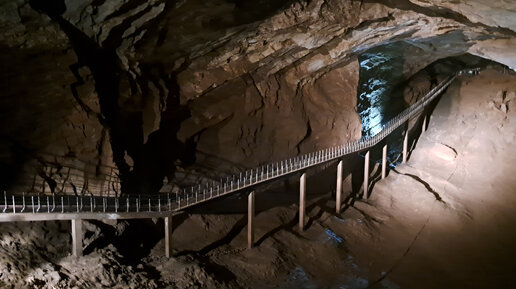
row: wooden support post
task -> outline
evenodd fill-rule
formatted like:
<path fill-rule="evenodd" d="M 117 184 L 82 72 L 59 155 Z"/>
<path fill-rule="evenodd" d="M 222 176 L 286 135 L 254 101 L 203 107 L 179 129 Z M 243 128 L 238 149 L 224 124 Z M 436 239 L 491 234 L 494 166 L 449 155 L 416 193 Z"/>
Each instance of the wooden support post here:
<path fill-rule="evenodd" d="M 342 187 L 343 165 L 343 161 L 341 160 L 340 160 L 337 167 L 337 175 L 336 194 L 336 213 L 339 214 L 341 209 L 341 205 Z"/>
<path fill-rule="evenodd" d="M 363 197 L 366 198 L 368 197 L 369 177 L 369 165 L 370 153 L 368 150 L 365 155 L 364 168 L 364 180 L 363 193 Z"/>
<path fill-rule="evenodd" d="M 83 250 L 82 245 L 83 247 L 82 236 L 82 220 L 80 219 L 73 219 L 71 220 L 72 230 L 72 255 L 76 257 L 78 257 L 82 256 Z"/>
<path fill-rule="evenodd" d="M 304 221 L 305 213 L 305 207 L 306 187 L 306 173 L 302 173 L 301 177 L 300 178 L 300 191 L 299 212 L 299 231 L 301 232 L 304 230 L 305 220 Z"/>
<path fill-rule="evenodd" d="M 165 236 L 165 254 L 167 258 L 170 258 L 172 254 L 172 216 L 169 216 L 164 218 Z"/>
<path fill-rule="evenodd" d="M 387 145 L 386 143 L 383 147 L 382 152 L 382 172 L 381 177 L 383 180 L 386 176 L 387 158 Z"/>
<path fill-rule="evenodd" d="M 425 132 L 426 130 L 427 122 L 427 118 L 426 113 L 423 117 L 423 119 L 422 132 Z"/>
<path fill-rule="evenodd" d="M 408 129 L 405 133 L 403 144 L 403 156 L 402 163 L 406 163 L 407 162 L 408 152 Z"/>
<path fill-rule="evenodd" d="M 254 223 L 253 221 L 255 213 L 255 195 L 254 191 L 253 191 L 249 193 L 248 198 L 248 226 L 247 230 L 248 236 L 248 247 L 249 249 L 253 247 L 254 243 Z"/>

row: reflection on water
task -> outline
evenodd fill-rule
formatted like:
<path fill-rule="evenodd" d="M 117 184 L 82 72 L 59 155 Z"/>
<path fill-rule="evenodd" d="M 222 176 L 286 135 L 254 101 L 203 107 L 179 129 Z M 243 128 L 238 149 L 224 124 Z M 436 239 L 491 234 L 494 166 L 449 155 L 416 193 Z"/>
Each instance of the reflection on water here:
<path fill-rule="evenodd" d="M 290 288 L 295 289 L 293 288 L 300 289 L 316 289 L 318 288 L 317 284 L 312 281 L 307 275 L 303 268 L 299 266 L 298 265 L 291 273 L 289 279 L 286 283 L 282 284 L 281 288 L 290 289 Z"/>
<path fill-rule="evenodd" d="M 383 113 L 382 96 L 387 93 L 388 81 L 376 73 L 375 72 L 389 69 L 390 56 L 380 52 L 376 53 L 365 53 L 361 55 L 360 64 L 359 101 L 358 107 L 360 116 L 362 120 L 362 130 L 364 136 L 370 136 L 378 133 L 381 129 L 382 119 L 384 118 Z M 364 74 L 371 77 L 366 78 Z"/>
<path fill-rule="evenodd" d="M 341 244 L 343 240 L 343 239 L 330 229 L 326 227 L 325 232 L 328 237 L 328 241 L 330 241 L 336 244 Z"/>
<path fill-rule="evenodd" d="M 403 43 L 394 43 L 373 48 L 359 55 L 360 69 L 360 74 L 358 90 L 358 111 L 362 121 L 362 132 L 364 136 L 371 136 L 377 133 L 381 130 L 381 126 L 403 109 L 404 104 L 401 96 L 396 94 L 394 89 L 395 85 L 402 81 L 403 65 L 403 56 L 402 58 L 403 47 Z"/>
<path fill-rule="evenodd" d="M 372 136 L 381 131 L 383 125 L 403 110 L 405 107 L 401 89 L 396 89 L 396 85 L 403 81 L 403 54 L 404 48 L 407 44 L 400 42 L 375 47 L 359 55 L 360 71 L 358 90 L 358 112 L 362 122 L 362 136 Z M 399 149 L 396 145 L 389 148 L 389 159 L 393 158 L 399 153 Z"/>
<path fill-rule="evenodd" d="M 375 276 L 372 281 L 368 279 L 371 278 L 371 273 L 367 268 L 359 267 L 355 262 L 353 256 L 349 255 L 344 259 L 342 261 L 342 275 L 336 278 L 332 274 L 330 278 L 322 280 L 313 279 L 305 270 L 302 266 L 297 265 L 290 273 L 288 277 L 278 288 L 289 289 L 315 289 L 319 288 L 336 289 L 366 289 L 373 283 L 377 284 L 372 288 L 387 289 L 401 289 L 401 287 L 388 279 L 385 272 L 382 272 L 382 280 L 377 280 L 379 276 Z M 333 231 L 328 235 L 334 235 Z M 324 232 L 328 234 L 328 230 Z"/>

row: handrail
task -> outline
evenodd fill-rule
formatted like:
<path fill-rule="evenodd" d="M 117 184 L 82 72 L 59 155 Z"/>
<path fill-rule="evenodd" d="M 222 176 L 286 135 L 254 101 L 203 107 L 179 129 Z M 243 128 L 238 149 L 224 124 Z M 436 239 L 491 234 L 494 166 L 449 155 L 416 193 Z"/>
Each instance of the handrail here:
<path fill-rule="evenodd" d="M 317 166 L 322 165 L 341 158 L 347 155 L 365 150 L 373 147 L 419 112 L 446 89 L 461 72 L 447 78 L 432 89 L 423 97 L 382 126 L 382 130 L 373 136 L 369 136 L 340 145 L 313 152 L 278 162 L 268 164 L 227 177 L 219 181 L 186 189 L 179 193 L 173 194 L 130 195 L 119 197 L 78 196 L 62 195 L 9 195 L 5 191 L 3 198 L 4 204 L 0 208 L 1 214 L 54 213 L 82 213 L 86 214 L 97 213 L 117 213 L 121 212 L 134 213 L 165 212 L 173 213 L 208 201 L 217 198 L 255 187 L 308 169 Z"/>

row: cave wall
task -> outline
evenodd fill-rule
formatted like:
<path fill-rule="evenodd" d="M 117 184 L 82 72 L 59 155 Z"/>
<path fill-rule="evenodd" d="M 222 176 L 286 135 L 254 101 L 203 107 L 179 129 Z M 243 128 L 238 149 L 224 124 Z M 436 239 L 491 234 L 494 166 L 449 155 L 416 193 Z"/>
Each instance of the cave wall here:
<path fill-rule="evenodd" d="M 301 94 L 309 90 L 312 97 L 328 104 L 328 96 L 320 93 L 321 86 L 316 83 L 320 77 L 324 78 L 328 72 L 341 67 L 341 63 L 356 59 L 356 54 L 381 43 L 402 41 L 407 44 L 403 53 L 405 78 L 438 59 L 450 56 L 463 54 L 486 38 L 506 37 L 503 32 L 490 27 L 473 25 L 461 15 L 437 9 L 413 9 L 415 5 L 406 5 L 391 1 L 384 5 L 367 1 L 313 1 L 295 3 L 283 13 L 257 23 L 238 33 L 232 31 L 221 40 L 207 43 L 192 59 L 184 60 L 190 62 L 187 68 L 178 75 L 181 86 L 181 101 L 193 107 L 193 118 L 185 123 L 180 132 L 181 138 L 199 133 L 199 147 L 237 163 L 276 159 L 288 156 L 295 152 L 303 152 L 332 145 L 336 138 L 331 126 L 312 128 L 313 121 L 325 122 L 324 106 L 317 106 L 319 111 L 289 103 L 284 104 L 301 113 L 297 115 L 281 114 L 290 118 L 282 123 L 294 129 L 280 135 L 289 137 L 283 140 L 267 133 L 269 124 L 253 116 L 253 125 L 245 124 L 240 115 L 234 117 L 229 110 L 225 113 L 210 113 L 203 115 L 205 107 L 210 105 L 208 99 L 213 93 L 231 95 L 238 91 L 242 92 L 246 82 L 259 92 L 262 100 L 273 99 L 287 92 L 294 101 Z M 270 138 L 275 147 L 271 152 L 264 151 L 263 145 L 257 145 L 264 138 Z M 354 113 L 338 116 L 351 126 L 358 125 Z M 332 93 L 345 99 L 351 98 L 346 94 L 356 94 L 356 88 Z M 227 144 L 238 139 L 243 152 L 225 148 Z M 269 108 L 260 106 L 256 100 L 256 106 L 251 109 L 249 115 Z M 230 136 L 230 141 L 222 140 L 218 145 L 216 135 Z M 356 129 L 348 135 L 348 140 L 359 137 Z M 219 102 L 221 106 L 231 107 L 233 99 L 226 102 Z M 311 134 L 302 139 L 300 135 L 305 130 Z M 279 133 L 283 129 L 273 125 L 272 130 Z M 241 87 L 235 86 L 234 79 L 240 79 Z M 355 110 L 356 100 L 348 104 Z M 304 144 L 311 143 L 308 147 L 300 144 L 300 139 Z M 346 108 L 342 106 L 336 106 L 337 110 Z M 307 117 L 300 116 L 307 112 Z"/>
<path fill-rule="evenodd" d="M 106 130 L 94 116 L 100 110 L 97 96 L 91 82 L 80 87 L 81 99 L 92 111 L 85 111 L 70 94 L 70 89 L 68 85 L 76 81 L 68 66 L 76 60 L 73 52 L 66 49 L 44 49 L 32 48 L 20 49 L 1 47 L 0 62 L 10 64 L 0 69 L 0 91 L 2 91 L 0 120 L 2 124 L 0 146 L 1 172 L 0 181 L 2 188 L 18 191 L 76 191 L 80 192 L 83 188 L 105 193 L 113 193 L 114 189 L 109 180 L 116 178 L 117 170 L 113 163 L 109 135 Z M 88 81 L 88 74 L 81 70 L 84 77 Z"/>
<path fill-rule="evenodd" d="M 66 167 L 88 167 L 91 174 L 77 178 L 74 185 L 78 191 L 83 191 L 86 183 L 99 185 L 87 191 L 99 193 L 98 187 L 107 187 L 106 191 L 151 192 L 159 190 L 164 179 L 173 180 L 176 166 L 192 163 L 194 149 L 215 155 L 226 161 L 246 166 L 272 161 L 351 140 L 360 137 L 360 124 L 356 111 L 356 88 L 358 80 L 357 54 L 377 45 L 394 41 L 404 41 L 409 45 L 404 57 L 404 72 L 408 77 L 437 59 L 469 52 L 510 65 L 514 58 L 507 56 L 514 38 L 514 12 L 501 6 L 502 0 L 481 4 L 482 9 L 473 11 L 467 2 L 423 1 L 263 1 L 248 2 L 224 0 L 154 1 L 135 0 L 97 1 L 59 1 L 17 0 L 0 3 L 0 40 L 2 68 L 0 86 L 2 93 L 2 170 L 8 171 L 1 183 L 9 190 L 16 183 L 23 183 L 16 189 L 31 190 L 29 181 L 15 181 L 21 179 L 44 184 L 50 189 L 52 181 L 65 178 Z"/>
<path fill-rule="evenodd" d="M 293 67 L 277 74 L 264 76 L 253 74 L 238 78 L 211 90 L 201 97 L 191 101 L 192 117 L 182 124 L 180 135 L 185 138 L 193 134 L 198 136 L 198 149 L 224 158 L 234 163 L 244 163 L 249 166 L 272 160 L 281 159 L 342 143 L 351 139 L 360 138 L 360 121 L 356 113 L 356 93 L 358 63 L 356 57 L 326 73 L 308 85 L 302 85 L 298 81 L 307 71 L 307 67 Z"/>

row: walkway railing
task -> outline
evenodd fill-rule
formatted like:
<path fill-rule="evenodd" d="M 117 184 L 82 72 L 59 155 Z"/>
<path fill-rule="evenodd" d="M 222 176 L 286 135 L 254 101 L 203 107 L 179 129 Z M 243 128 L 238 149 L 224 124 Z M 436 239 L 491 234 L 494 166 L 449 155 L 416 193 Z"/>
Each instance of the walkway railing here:
<path fill-rule="evenodd" d="M 2 213 L 65 213 L 69 212 L 76 213 L 86 212 L 91 213 L 100 212 L 104 213 L 137 212 L 175 212 L 230 194 L 249 189 L 274 180 L 286 177 L 299 172 L 340 159 L 347 155 L 366 150 L 373 147 L 409 120 L 413 116 L 419 113 L 445 89 L 449 86 L 456 76 L 452 76 L 443 81 L 413 105 L 409 107 L 385 124 L 380 132 L 371 137 L 366 137 L 338 146 L 328 148 L 245 171 L 237 175 L 233 175 L 219 181 L 189 188 L 180 193 L 172 194 L 156 194 L 150 195 L 146 194 L 117 197 L 74 196 L 68 195 L 9 195 L 4 191 L 3 204 L 0 208 Z"/>
<path fill-rule="evenodd" d="M 0 205 L 0 222 L 42 220 L 72 220 L 73 255 L 82 255 L 82 219 L 109 219 L 165 217 L 166 251 L 170 257 L 171 216 L 175 213 L 208 201 L 238 192 L 249 191 L 249 217 L 248 234 L 249 248 L 253 243 L 254 188 L 267 183 L 296 174 L 301 172 L 300 185 L 300 199 L 299 228 L 303 231 L 305 223 L 304 219 L 306 183 L 306 171 L 311 168 L 323 165 L 333 161 L 339 161 L 337 169 L 336 212 L 340 213 L 342 188 L 342 160 L 344 156 L 371 149 L 414 116 L 418 114 L 446 89 L 462 71 L 442 81 L 422 98 L 382 126 L 382 130 L 373 136 L 363 138 L 338 146 L 328 148 L 249 170 L 236 175 L 230 176 L 217 182 L 200 185 L 186 189 L 179 193 L 171 194 L 133 195 L 118 197 L 79 196 L 63 195 L 45 195 L 3 194 L 3 205 Z M 364 174 L 364 196 L 367 197 L 369 186 L 369 151 L 365 153 Z M 407 158 L 408 130 L 405 134 L 403 150 L 403 163 Z M 382 178 L 385 177 L 386 159 L 386 145 L 384 145 L 382 163 Z M 424 120 L 423 131 L 426 125 L 426 116 Z"/>

